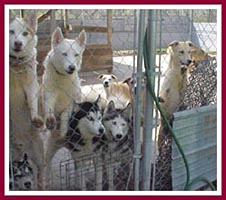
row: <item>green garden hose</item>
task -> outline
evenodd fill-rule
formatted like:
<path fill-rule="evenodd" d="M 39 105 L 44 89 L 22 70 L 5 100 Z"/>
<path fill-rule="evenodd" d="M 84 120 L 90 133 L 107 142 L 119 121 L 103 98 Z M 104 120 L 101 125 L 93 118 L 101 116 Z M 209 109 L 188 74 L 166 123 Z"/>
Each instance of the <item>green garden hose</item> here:
<path fill-rule="evenodd" d="M 187 159 L 181 146 L 168 120 L 161 107 L 158 99 L 155 94 L 154 89 L 151 82 L 149 73 L 148 73 L 151 66 L 150 65 L 148 57 L 147 38 L 147 29 L 146 31 L 144 41 L 143 49 L 144 63 L 145 69 L 145 73 L 147 80 L 148 90 L 150 93 L 155 103 L 157 108 L 159 111 L 162 118 L 167 126 L 172 137 L 181 155 L 185 165 L 186 171 L 186 183 L 184 187 L 184 190 L 190 190 L 192 186 L 198 182 L 202 181 L 207 183 L 210 187 L 212 190 L 216 190 L 213 184 L 204 177 L 198 177 L 192 180 L 190 180 L 190 174 L 189 165 Z"/>

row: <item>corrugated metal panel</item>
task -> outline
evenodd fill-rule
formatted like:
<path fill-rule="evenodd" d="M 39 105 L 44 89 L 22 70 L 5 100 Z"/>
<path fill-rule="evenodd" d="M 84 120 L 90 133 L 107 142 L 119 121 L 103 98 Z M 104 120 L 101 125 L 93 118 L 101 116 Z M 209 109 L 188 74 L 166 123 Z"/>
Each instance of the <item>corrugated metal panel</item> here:
<path fill-rule="evenodd" d="M 174 128 L 175 133 L 183 149 L 188 161 L 190 170 L 191 180 L 199 176 L 205 177 L 210 181 L 216 180 L 217 168 L 216 162 L 217 154 L 216 148 L 217 134 L 217 112 L 216 105 L 210 105 L 195 109 L 175 113 Z M 173 190 L 183 190 L 186 180 L 186 172 L 184 163 L 174 142 L 173 141 L 172 152 L 172 170 Z M 193 190 L 198 189 L 206 183 L 200 182 L 192 187 Z"/>

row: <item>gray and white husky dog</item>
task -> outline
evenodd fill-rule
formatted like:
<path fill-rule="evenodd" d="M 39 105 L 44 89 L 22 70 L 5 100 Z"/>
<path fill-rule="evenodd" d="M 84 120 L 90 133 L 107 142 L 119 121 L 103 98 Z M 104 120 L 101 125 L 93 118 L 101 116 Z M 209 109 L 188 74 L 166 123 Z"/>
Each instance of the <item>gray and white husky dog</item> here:
<path fill-rule="evenodd" d="M 10 177 L 9 188 L 11 190 L 34 190 L 36 188 L 34 178 L 34 171 L 32 165 L 28 160 L 28 156 L 25 152 L 23 159 L 20 161 L 14 161 L 11 163 L 10 164 L 9 173 Z"/>
<path fill-rule="evenodd" d="M 132 111 L 130 102 L 125 109 L 116 109 L 113 101 L 110 101 L 105 110 L 103 117 L 103 123 L 105 127 L 106 131 L 105 135 L 107 139 L 106 138 L 106 142 L 107 150 L 103 151 L 104 163 L 106 165 L 108 181 L 108 190 L 123 190 L 127 189 L 122 187 L 122 181 L 125 181 L 124 178 L 128 178 L 128 173 L 127 175 L 123 174 L 124 177 L 120 175 L 121 171 L 125 171 L 129 172 L 131 168 L 131 163 L 130 159 L 132 158 L 133 141 L 131 125 Z"/>
<path fill-rule="evenodd" d="M 69 119 L 68 126 L 68 130 L 64 138 L 60 137 L 56 138 L 57 134 L 51 134 L 47 144 L 47 154 L 46 161 L 49 162 L 48 166 L 50 167 L 50 163 L 53 157 L 56 152 L 59 148 L 63 147 L 67 148 L 70 152 L 72 157 L 75 161 L 76 185 L 76 189 L 81 190 L 87 190 L 87 183 L 86 170 L 87 166 L 86 161 L 82 161 L 86 157 L 88 157 L 87 161 L 93 163 L 96 176 L 95 178 L 96 182 L 96 190 L 102 190 L 102 169 L 97 169 L 97 167 L 102 167 L 102 165 L 96 165 L 99 163 L 100 153 L 99 154 L 96 148 L 101 139 L 101 136 L 105 133 L 105 129 L 102 123 L 101 100 L 99 95 L 95 102 L 89 102 L 75 103 L 74 106 L 73 111 Z"/>

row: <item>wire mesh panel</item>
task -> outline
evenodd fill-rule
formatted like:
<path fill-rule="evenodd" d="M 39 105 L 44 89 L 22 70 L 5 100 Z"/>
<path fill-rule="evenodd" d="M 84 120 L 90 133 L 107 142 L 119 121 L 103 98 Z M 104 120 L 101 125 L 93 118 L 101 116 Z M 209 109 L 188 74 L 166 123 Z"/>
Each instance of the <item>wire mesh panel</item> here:
<path fill-rule="evenodd" d="M 207 22 L 205 17 L 206 12 L 198 10 L 188 10 L 178 11 L 166 10 L 160 11 L 161 21 L 160 26 L 166 33 L 168 30 L 177 32 L 178 35 L 173 34 L 168 36 L 167 39 L 163 34 L 159 44 L 164 44 L 166 38 L 169 42 L 170 45 L 175 45 L 174 41 L 191 41 L 209 54 L 204 53 L 200 61 L 200 57 L 194 55 L 186 59 L 196 59 L 185 70 L 181 68 L 183 64 L 179 64 L 180 70 L 178 75 L 170 74 L 171 68 L 176 64 L 172 64 L 172 56 L 169 50 L 167 52 L 168 56 L 160 55 L 162 61 L 157 64 L 160 66 L 160 71 L 163 71 L 163 76 L 159 78 L 165 80 L 171 75 L 175 78 L 177 83 L 181 84 L 178 89 L 182 91 L 178 95 L 182 97 L 179 101 L 175 100 L 176 105 L 173 112 L 211 104 L 216 104 L 217 86 L 217 72 L 216 49 L 216 35 L 214 34 L 214 26 L 211 21 Z M 172 190 L 171 163 L 171 155 L 172 151 L 171 147 L 173 139 L 168 128 L 161 118 L 161 124 L 158 139 L 158 148 L 159 152 L 156 166 L 154 167 L 155 171 L 153 179 L 154 180 L 153 187 L 154 190 Z M 173 14 L 173 20 L 183 19 L 178 23 L 165 28 L 165 18 L 170 19 Z M 172 86 L 177 88 L 177 85 L 173 85 L 173 79 L 168 82 L 169 86 L 167 92 L 170 92 Z M 173 115 L 168 115 L 168 119 L 170 120 L 170 123 L 173 127 Z M 211 16 L 216 14 L 214 10 L 213 11 L 209 11 Z M 186 83 L 180 82 L 180 76 L 185 82 Z M 186 26 L 180 30 L 179 26 Z M 204 36 L 207 35 L 210 34 L 208 38 Z M 177 44 L 173 47 L 177 48 Z M 216 17 L 214 21 L 216 22 Z"/>

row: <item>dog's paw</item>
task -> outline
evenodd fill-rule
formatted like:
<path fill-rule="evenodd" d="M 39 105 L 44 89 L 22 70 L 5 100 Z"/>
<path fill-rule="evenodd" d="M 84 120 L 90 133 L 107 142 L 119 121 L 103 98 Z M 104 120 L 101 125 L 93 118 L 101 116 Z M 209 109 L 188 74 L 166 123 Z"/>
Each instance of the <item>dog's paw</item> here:
<path fill-rule="evenodd" d="M 32 123 L 36 128 L 40 128 L 44 126 L 44 122 L 42 118 L 39 116 L 35 116 L 34 118 L 33 116 Z"/>
<path fill-rule="evenodd" d="M 56 120 L 54 116 L 49 116 L 46 120 L 46 125 L 47 129 L 53 130 L 55 128 L 56 124 Z"/>

